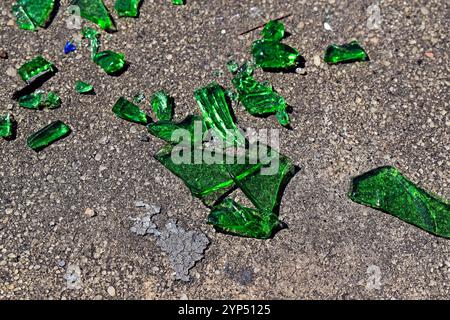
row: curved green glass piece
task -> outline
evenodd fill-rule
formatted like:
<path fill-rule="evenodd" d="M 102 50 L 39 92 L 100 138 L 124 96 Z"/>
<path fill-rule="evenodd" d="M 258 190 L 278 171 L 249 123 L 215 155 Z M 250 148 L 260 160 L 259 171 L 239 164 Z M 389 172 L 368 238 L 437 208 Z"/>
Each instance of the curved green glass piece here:
<path fill-rule="evenodd" d="M 227 198 L 218 205 L 214 207 L 208 217 L 208 223 L 214 226 L 218 230 L 224 232 L 246 237 L 261 239 L 268 239 L 281 224 L 276 215 L 271 212 L 264 212 L 251 208 L 245 207 L 231 199 Z"/>
<path fill-rule="evenodd" d="M 447 238 L 450 238 L 450 204 L 429 193 L 418 187 L 401 174 L 399 170 L 393 167 L 381 167 L 363 174 L 352 179 L 352 183 L 348 195 L 351 200 L 383 211 L 392 215 L 408 223 L 412 224 L 433 234 Z"/>

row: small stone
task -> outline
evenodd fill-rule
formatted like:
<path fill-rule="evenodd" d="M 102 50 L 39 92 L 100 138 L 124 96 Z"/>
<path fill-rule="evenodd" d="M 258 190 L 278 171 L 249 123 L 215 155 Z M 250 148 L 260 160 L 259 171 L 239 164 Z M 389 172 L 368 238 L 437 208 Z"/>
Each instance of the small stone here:
<path fill-rule="evenodd" d="M 431 59 L 434 59 L 434 55 L 432 51 L 428 50 L 430 51 L 426 51 L 424 54 L 425 56 Z"/>
<path fill-rule="evenodd" d="M 333 31 L 333 30 L 331 26 L 328 22 L 324 22 L 324 29 L 327 31 Z"/>
<path fill-rule="evenodd" d="M 97 161 L 101 161 L 102 157 L 102 154 L 100 153 L 98 153 L 96 154 L 94 159 Z"/>
<path fill-rule="evenodd" d="M 320 56 L 316 55 L 313 58 L 313 62 L 316 67 L 320 67 L 321 63 L 321 61 Z"/>
<path fill-rule="evenodd" d="M 107 289 L 107 293 L 112 297 L 114 297 L 116 294 L 116 290 L 113 286 L 109 286 Z"/>
<path fill-rule="evenodd" d="M 59 260 L 57 263 L 60 268 L 61 266 L 61 268 L 65 266 L 66 264 L 67 263 L 63 260 Z"/>
<path fill-rule="evenodd" d="M 84 213 L 85 216 L 91 218 L 96 216 L 97 214 L 93 209 L 89 208 L 87 208 Z"/>
<path fill-rule="evenodd" d="M 0 50 L 0 59 L 8 59 L 8 55 L 7 51 L 3 50 Z"/>
<path fill-rule="evenodd" d="M 8 67 L 6 71 L 6 73 L 8 76 L 13 78 L 17 76 L 17 72 L 16 68 L 12 67 Z"/>
<path fill-rule="evenodd" d="M 428 15 L 429 14 L 429 10 L 425 7 L 421 7 L 420 10 L 423 15 Z"/>

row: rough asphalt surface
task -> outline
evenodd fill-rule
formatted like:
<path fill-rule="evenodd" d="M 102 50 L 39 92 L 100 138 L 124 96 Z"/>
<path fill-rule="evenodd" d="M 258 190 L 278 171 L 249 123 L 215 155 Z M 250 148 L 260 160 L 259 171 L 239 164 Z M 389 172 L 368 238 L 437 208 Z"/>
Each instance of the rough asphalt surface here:
<path fill-rule="evenodd" d="M 67 1 L 62 1 L 61 7 L 50 27 L 34 33 L 17 29 L 10 11 L 12 0 L 0 2 L 0 49 L 8 51 L 9 59 L 0 59 L 0 113 L 13 112 L 18 124 L 17 137 L 12 141 L 0 141 L 0 298 L 88 299 L 133 298 L 277 298 L 336 299 L 369 298 L 398 299 L 429 298 L 448 299 L 450 295 L 450 241 L 436 237 L 386 214 L 351 202 L 346 196 L 350 177 L 382 165 L 395 165 L 416 184 L 445 198 L 450 198 L 449 43 L 449 4 L 441 0 L 379 1 L 382 20 L 380 29 L 369 30 L 367 8 L 378 1 L 220 0 L 187 0 L 187 6 L 175 7 L 167 0 L 144 0 L 139 19 L 115 19 L 119 31 L 111 35 L 102 32 L 101 47 L 125 53 L 130 66 L 120 77 L 109 77 L 90 61 L 86 46 L 66 56 L 62 51 L 66 41 L 80 32 L 66 28 Z M 238 106 L 235 111 L 241 127 L 281 129 L 281 151 L 293 159 L 301 169 L 286 188 L 280 211 L 281 219 L 290 226 L 267 241 L 247 239 L 217 233 L 204 222 L 209 210 L 189 193 L 183 183 L 151 157 L 164 143 L 152 136 L 145 142 L 146 128 L 116 118 L 110 109 L 119 96 L 131 97 L 143 91 L 148 98 L 155 90 L 166 89 L 176 99 L 176 119 L 199 112 L 193 97 L 193 90 L 214 80 L 231 87 L 225 65 L 229 59 L 248 60 L 250 43 L 259 35 L 257 31 L 239 37 L 241 32 L 288 13 L 293 15 L 283 21 L 291 35 L 284 41 L 300 50 L 306 59 L 306 74 L 256 73 L 258 79 L 269 80 L 293 108 L 291 130 L 281 128 L 274 117 L 255 118 Z M 130 232 L 131 218 L 141 213 L 133 204 L 137 200 L 161 205 L 163 218 L 177 219 L 182 228 L 206 232 L 210 242 L 205 258 L 192 269 L 190 283 L 176 281 L 168 257 L 151 237 L 139 237 Z M 21 108 L 10 97 L 23 84 L 13 70 L 37 54 L 42 54 L 57 65 L 59 72 L 42 86 L 43 90 L 55 90 L 63 98 L 63 106 L 58 110 L 34 111 Z M 357 38 L 368 51 L 371 62 L 329 66 L 317 61 L 327 44 L 346 42 Z M 26 136 L 57 118 L 64 121 L 74 129 L 70 136 L 37 154 L 26 147 Z M 92 82 L 97 95 L 79 96 L 73 89 L 76 79 Z M 328 22 L 334 31 L 324 30 L 323 22 Z M 110 10 L 114 3 L 105 1 Z"/>

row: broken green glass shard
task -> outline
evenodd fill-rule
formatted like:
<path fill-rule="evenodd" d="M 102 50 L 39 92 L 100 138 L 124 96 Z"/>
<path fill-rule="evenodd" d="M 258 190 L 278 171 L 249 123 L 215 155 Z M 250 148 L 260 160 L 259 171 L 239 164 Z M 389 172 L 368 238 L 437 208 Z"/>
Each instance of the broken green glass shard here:
<path fill-rule="evenodd" d="M 28 84 L 34 81 L 38 78 L 46 74 L 55 72 L 55 68 L 53 64 L 41 56 L 38 56 L 30 61 L 24 64 L 18 69 L 18 73 L 23 81 L 27 82 Z"/>
<path fill-rule="evenodd" d="M 238 71 L 239 67 L 238 63 L 235 61 L 233 60 L 229 60 L 231 61 L 228 61 L 226 65 L 229 72 L 233 74 L 234 74 Z"/>
<path fill-rule="evenodd" d="M 348 196 L 354 201 L 383 211 L 438 236 L 450 238 L 450 203 L 446 201 L 442 200 L 420 188 L 403 176 L 398 169 L 391 167 L 381 167 L 363 174 L 352 179 L 351 187 Z"/>
<path fill-rule="evenodd" d="M 146 113 L 139 108 L 139 107 L 125 99 L 124 97 L 120 97 L 111 110 L 120 118 L 129 121 L 145 125 L 148 123 L 148 119 Z"/>
<path fill-rule="evenodd" d="M 44 106 L 49 109 L 55 109 L 60 107 L 62 102 L 60 96 L 54 92 L 49 92 L 47 95 L 46 99 L 44 102 Z"/>
<path fill-rule="evenodd" d="M 84 27 L 81 32 L 83 37 L 89 40 L 90 42 L 91 55 L 91 59 L 94 60 L 95 57 L 98 52 L 99 48 L 99 42 L 98 38 L 99 36 L 98 32 L 94 29 L 89 27 Z"/>
<path fill-rule="evenodd" d="M 272 41 L 281 41 L 284 37 L 285 33 L 285 29 L 284 24 L 276 20 L 271 20 L 265 25 L 263 31 L 262 29 L 261 35 L 265 40 Z"/>
<path fill-rule="evenodd" d="M 261 239 L 268 239 L 281 225 L 281 224 L 277 216 L 271 212 L 262 212 L 258 210 L 246 207 L 245 207 L 231 199 L 227 198 L 221 203 L 213 208 L 208 217 L 208 223 L 214 226 L 218 230 L 223 232 L 246 237 Z"/>
<path fill-rule="evenodd" d="M 4 138 L 8 138 L 12 136 L 13 125 L 10 113 L 5 115 L 0 115 L 0 137 Z"/>
<path fill-rule="evenodd" d="M 172 0 L 172 4 L 175 5 L 183 5 L 185 4 L 185 0 Z"/>
<path fill-rule="evenodd" d="M 171 121 L 173 117 L 173 112 L 174 108 L 173 103 L 173 99 L 170 98 L 165 91 L 161 90 L 152 95 L 151 100 L 151 104 L 153 111 L 155 114 L 157 119 L 160 121 L 162 120 Z"/>
<path fill-rule="evenodd" d="M 41 27 L 45 27 L 50 19 L 55 6 L 55 0 L 18 0 L 12 7 L 12 13 L 16 16 L 18 25 L 21 29 L 30 30 L 35 30 L 37 26 Z"/>
<path fill-rule="evenodd" d="M 169 143 L 175 144 L 182 143 L 187 143 L 183 140 L 189 140 L 188 143 L 194 144 L 201 143 L 203 138 L 203 134 L 206 130 L 202 117 L 195 115 L 190 115 L 180 122 L 176 123 L 169 121 L 164 120 L 150 123 L 147 127 L 149 133 Z M 195 134 L 196 126 L 198 127 L 198 134 Z M 185 136 L 185 135 L 189 135 L 189 138 Z"/>
<path fill-rule="evenodd" d="M 155 155 L 155 158 L 169 170 L 181 179 L 189 189 L 194 196 L 202 200 L 206 206 L 210 206 L 215 203 L 236 185 L 230 175 L 230 173 L 234 176 L 236 180 L 240 180 L 254 173 L 261 168 L 261 164 L 249 164 L 248 158 L 244 164 L 241 164 L 236 161 L 230 161 L 230 164 L 225 162 L 208 164 L 202 159 L 203 151 L 202 146 L 182 145 L 179 144 L 175 146 L 168 144 Z"/>
<path fill-rule="evenodd" d="M 140 103 L 146 99 L 145 94 L 141 93 L 136 94 L 133 98 L 133 102 L 136 103 Z"/>
<path fill-rule="evenodd" d="M 30 94 L 19 97 L 18 102 L 21 107 L 29 109 L 34 109 L 36 110 L 40 108 L 42 101 L 42 94 L 40 93 L 34 93 Z"/>
<path fill-rule="evenodd" d="M 356 40 L 349 43 L 341 45 L 333 44 L 327 47 L 324 57 L 324 61 L 330 64 L 334 64 L 344 62 L 366 61 L 370 59 L 365 51 Z"/>
<path fill-rule="evenodd" d="M 12 7 L 12 12 L 13 14 L 16 18 L 16 22 L 19 28 L 25 30 L 29 30 L 33 31 L 37 30 L 35 25 L 31 19 L 22 6 L 18 4 L 14 4 Z"/>
<path fill-rule="evenodd" d="M 295 167 L 290 159 L 271 148 L 261 144 L 259 147 L 259 151 L 260 157 L 264 152 L 267 156 L 263 162 L 265 163 L 261 168 L 260 173 L 251 175 L 241 180 L 234 180 L 236 184 L 254 205 L 255 207 L 264 212 L 275 212 L 280 204 L 283 191 L 285 187 L 294 173 Z"/>
<path fill-rule="evenodd" d="M 63 121 L 57 120 L 33 134 L 27 139 L 27 143 L 28 147 L 36 151 L 40 151 L 51 144 L 65 137 L 70 134 L 71 130 Z"/>
<path fill-rule="evenodd" d="M 202 112 L 204 121 L 208 128 L 213 129 L 218 136 L 227 144 L 231 144 L 235 143 L 238 145 L 244 144 L 245 140 L 237 126 L 230 111 L 230 107 L 226 98 L 224 89 L 219 85 L 214 82 L 207 86 L 196 90 L 194 93 L 195 98 Z"/>
<path fill-rule="evenodd" d="M 124 69 L 125 65 L 125 55 L 108 50 L 97 53 L 94 57 L 93 61 L 103 69 L 107 74 L 112 75 L 116 74 L 120 72 Z"/>
<path fill-rule="evenodd" d="M 92 93 L 94 91 L 94 87 L 91 85 L 85 82 L 78 80 L 75 85 L 75 90 L 77 93 L 84 94 Z"/>
<path fill-rule="evenodd" d="M 254 58 L 255 64 L 263 69 L 268 70 L 272 69 L 273 70 L 281 69 L 288 70 L 295 68 L 297 65 L 300 57 L 300 53 L 296 49 L 289 46 L 285 44 L 275 41 L 269 41 L 264 39 L 260 39 L 254 41 L 252 45 L 252 54 Z"/>
<path fill-rule="evenodd" d="M 141 0 L 116 0 L 114 8 L 117 13 L 119 17 L 137 17 L 139 13 L 139 7 Z"/>
<path fill-rule="evenodd" d="M 72 0 L 71 5 L 79 6 L 80 10 L 80 15 L 85 19 L 89 20 L 97 25 L 101 28 L 106 31 L 115 31 L 116 29 L 107 9 L 106 8 L 102 0 Z"/>
<path fill-rule="evenodd" d="M 289 115 L 286 110 L 280 110 L 276 112 L 276 116 L 279 123 L 283 126 L 287 126 L 290 124 L 290 120 Z"/>
<path fill-rule="evenodd" d="M 290 122 L 285 110 L 287 106 L 285 99 L 280 95 L 274 91 L 272 86 L 258 82 L 254 78 L 247 69 L 243 69 L 243 71 L 239 71 L 235 76 L 232 81 L 233 84 L 238 93 L 238 98 L 239 100 L 250 114 L 257 116 L 261 116 L 269 114 L 280 113 L 278 119 L 283 126 Z"/>

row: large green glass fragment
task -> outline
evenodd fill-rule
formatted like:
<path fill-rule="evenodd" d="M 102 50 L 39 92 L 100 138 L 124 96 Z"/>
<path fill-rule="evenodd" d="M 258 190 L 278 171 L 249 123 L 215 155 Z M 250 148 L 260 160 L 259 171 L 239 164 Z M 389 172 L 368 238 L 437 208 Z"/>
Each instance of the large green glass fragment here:
<path fill-rule="evenodd" d="M 147 128 L 150 133 L 155 136 L 169 143 L 175 144 L 180 142 L 181 137 L 178 135 L 174 136 L 175 141 L 171 140 L 174 134 L 177 130 L 186 130 L 190 137 L 190 144 L 197 144 L 202 142 L 203 134 L 206 130 L 203 120 L 200 116 L 196 115 L 190 115 L 180 122 L 176 123 L 170 121 L 164 120 L 148 124 Z M 195 134 L 195 125 L 199 126 L 201 129 L 199 130 L 201 134 L 199 136 Z"/>
<path fill-rule="evenodd" d="M 255 64 L 260 67 L 267 70 L 272 69 L 283 69 L 288 70 L 293 68 L 297 66 L 300 57 L 300 53 L 296 49 L 289 46 L 280 42 L 275 41 L 271 41 L 263 39 L 260 39 L 253 42 L 252 47 L 252 54 L 254 58 Z"/>
<path fill-rule="evenodd" d="M 125 66 L 125 55 L 108 50 L 97 53 L 92 60 L 103 69 L 107 74 L 112 75 L 116 74 L 123 70 Z"/>
<path fill-rule="evenodd" d="M 118 117 L 123 119 L 129 121 L 145 125 L 147 124 L 148 120 L 146 113 L 139 108 L 139 107 L 125 99 L 124 97 L 120 97 L 113 107 L 112 110 Z"/>
<path fill-rule="evenodd" d="M 0 137 L 4 138 L 8 138 L 12 136 L 13 126 L 10 113 L 5 115 L 0 115 Z"/>
<path fill-rule="evenodd" d="M 285 29 L 284 24 L 278 21 L 274 20 L 272 20 L 267 23 L 261 33 L 261 35 L 265 40 L 272 41 L 281 41 L 284 37 L 285 33 Z"/>
<path fill-rule="evenodd" d="M 274 212 L 279 205 L 284 188 L 294 173 L 294 166 L 291 160 L 272 149 L 266 146 L 268 152 L 272 153 L 270 157 L 271 162 L 263 167 L 261 173 L 251 175 L 239 181 L 235 181 L 237 185 L 249 199 L 253 203 L 255 207 L 264 212 Z M 264 172 L 267 174 L 260 174 Z"/>
<path fill-rule="evenodd" d="M 71 130 L 64 122 L 58 120 L 53 122 L 47 126 L 41 129 L 37 132 L 33 134 L 27 139 L 27 143 L 28 147 L 36 151 L 39 151 L 43 149 L 56 141 L 65 137 L 70 134 Z"/>
<path fill-rule="evenodd" d="M 334 64 L 344 62 L 366 61 L 370 59 L 365 51 L 362 47 L 361 47 L 357 41 L 353 41 L 347 44 L 339 45 L 333 44 L 327 47 L 324 57 L 324 61 L 330 64 Z"/>
<path fill-rule="evenodd" d="M 173 105 L 173 100 L 169 97 L 165 91 L 161 90 L 153 94 L 151 98 L 151 104 L 154 114 L 155 112 L 156 117 L 159 121 L 163 120 L 167 121 L 171 121 L 173 117 L 174 106 Z"/>
<path fill-rule="evenodd" d="M 19 97 L 18 102 L 21 107 L 29 109 L 34 109 L 36 110 L 40 108 L 42 101 L 42 94 L 40 93 L 32 93 L 34 94 L 30 94 Z"/>
<path fill-rule="evenodd" d="M 80 16 L 96 24 L 101 28 L 106 31 L 115 31 L 116 29 L 107 9 L 106 8 L 102 0 L 72 0 L 71 5 L 79 6 L 80 10 Z"/>
<path fill-rule="evenodd" d="M 280 95 L 274 91 L 272 86 L 261 83 L 255 80 L 251 73 L 252 71 L 241 67 L 241 69 L 235 76 L 232 81 L 233 84 L 239 95 L 238 98 L 249 113 L 256 116 L 261 116 L 269 114 L 280 113 L 278 119 L 283 126 L 289 124 L 289 116 L 285 111 L 287 107 L 285 99 Z"/>
<path fill-rule="evenodd" d="M 82 81 L 77 80 L 75 86 L 75 90 L 77 93 L 84 94 L 92 93 L 94 91 L 94 87 L 92 85 Z"/>
<path fill-rule="evenodd" d="M 139 13 L 139 11 L 138 11 L 141 0 L 116 0 L 114 8 L 117 13 L 119 17 L 137 17 Z"/>
<path fill-rule="evenodd" d="M 224 89 L 219 85 L 214 82 L 207 86 L 196 90 L 194 93 L 195 98 L 202 112 L 205 123 L 209 129 L 213 129 L 218 136 L 227 144 L 231 144 L 235 143 L 239 145 L 243 144 L 245 140 L 236 125 L 230 111 L 230 107 L 226 98 Z"/>
<path fill-rule="evenodd" d="M 380 167 L 356 177 L 352 179 L 352 184 L 348 195 L 353 201 L 381 210 L 431 233 L 443 237 L 450 238 L 450 204 L 429 193 L 418 187 L 401 174 L 400 171 L 393 167 Z"/>
<path fill-rule="evenodd" d="M 53 64 L 41 56 L 38 56 L 30 61 L 24 64 L 18 69 L 18 73 L 22 79 L 24 81 L 28 83 L 32 82 L 38 78 L 48 73 L 54 72 L 55 68 Z"/>
<path fill-rule="evenodd" d="M 16 16 L 18 25 L 21 29 L 30 30 L 35 30 L 36 26 L 45 27 L 50 19 L 55 6 L 55 0 L 18 0 L 12 7 L 12 13 Z"/>
<path fill-rule="evenodd" d="M 264 212 L 251 208 L 245 207 L 231 199 L 227 198 L 218 205 L 214 207 L 208 217 L 208 223 L 211 224 L 220 231 L 246 237 L 261 239 L 266 239 L 270 237 L 276 229 L 280 227 L 280 223 L 277 216 L 271 212 Z"/>
<path fill-rule="evenodd" d="M 239 164 L 236 160 L 230 164 L 224 163 L 219 163 L 207 164 L 201 159 L 203 150 L 201 146 L 192 148 L 192 145 L 183 146 L 177 145 L 175 146 L 168 144 L 155 155 L 156 159 L 175 175 L 182 179 L 193 195 L 203 201 L 207 206 L 211 206 L 219 199 L 235 186 L 234 181 L 230 174 L 237 180 L 241 180 L 254 173 L 261 168 L 261 164 L 251 164 L 247 161 L 243 164 Z M 185 161 L 179 161 L 178 157 L 187 159 Z M 200 156 L 199 162 L 195 157 Z"/>

